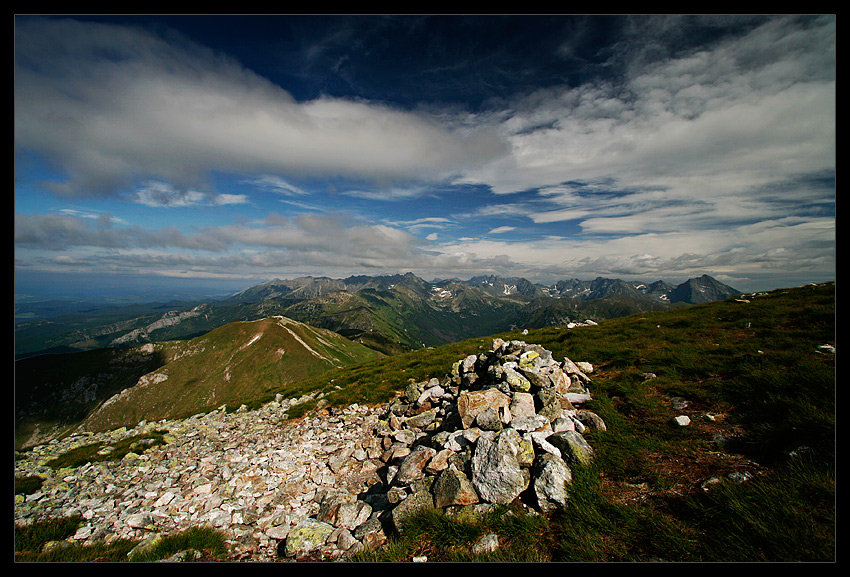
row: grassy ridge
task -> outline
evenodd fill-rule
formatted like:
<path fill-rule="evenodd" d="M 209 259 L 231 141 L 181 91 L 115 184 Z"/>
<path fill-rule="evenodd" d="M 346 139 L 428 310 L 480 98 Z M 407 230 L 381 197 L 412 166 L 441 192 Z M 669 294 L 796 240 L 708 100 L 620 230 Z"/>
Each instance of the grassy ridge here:
<path fill-rule="evenodd" d="M 121 426 L 129 426 L 141 420 L 158 420 L 164 418 L 178 418 L 213 409 L 241 398 L 254 398 L 268 390 L 279 389 L 308 378 L 317 378 L 330 368 L 349 365 L 378 356 L 377 352 L 334 333 L 282 318 L 269 318 L 256 321 L 231 323 L 186 343 L 186 353 L 173 359 L 157 372 L 147 385 L 133 387 L 124 391 L 121 398 L 103 405 L 86 418 L 85 425 L 88 430 L 98 431 Z"/>
<path fill-rule="evenodd" d="M 134 425 L 140 421 L 183 417 L 210 410 L 243 398 L 250 399 L 308 378 L 316 378 L 330 368 L 354 364 L 382 355 L 376 351 L 332 332 L 281 318 L 270 318 L 252 322 L 231 323 L 190 341 L 174 341 L 124 349 L 100 349 L 63 355 L 47 355 L 16 360 L 16 447 L 58 436 L 82 424 L 87 430 L 96 431 Z M 147 383 L 137 385 L 141 378 Z"/>

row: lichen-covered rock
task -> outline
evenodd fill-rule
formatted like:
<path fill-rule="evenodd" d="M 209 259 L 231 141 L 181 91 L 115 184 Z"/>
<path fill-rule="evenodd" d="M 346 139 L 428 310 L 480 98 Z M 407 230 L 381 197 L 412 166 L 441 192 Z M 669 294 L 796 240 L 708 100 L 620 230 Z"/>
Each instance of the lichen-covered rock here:
<path fill-rule="evenodd" d="M 529 393 L 518 392 L 513 395 L 510 406 L 510 411 L 513 418 L 531 417 L 535 415 L 536 413 L 535 409 L 534 396 Z"/>
<path fill-rule="evenodd" d="M 336 492 L 325 497 L 320 506 L 316 519 L 329 524 L 337 528 L 354 529 L 367 520 L 372 512 L 372 507 L 363 501 L 354 499 L 352 495 Z"/>
<path fill-rule="evenodd" d="M 327 538 L 335 530 L 332 525 L 308 517 L 300 522 L 294 527 L 290 531 L 286 539 L 285 550 L 286 557 L 295 557 L 299 552 L 304 553 L 308 553 L 323 546 Z"/>
<path fill-rule="evenodd" d="M 442 508 L 453 506 L 460 506 L 474 504 L 479 502 L 479 497 L 473 485 L 464 473 L 460 471 L 454 466 L 450 466 L 441 473 L 435 482 L 433 487 L 434 501 L 435 506 Z"/>
<path fill-rule="evenodd" d="M 535 472 L 533 484 L 534 492 L 537 498 L 538 506 L 543 512 L 549 512 L 565 506 L 568 498 L 567 484 L 572 482 L 571 470 L 561 457 L 548 452 L 542 454 L 535 462 Z"/>
<path fill-rule="evenodd" d="M 428 446 L 420 445 L 415 448 L 411 453 L 404 458 L 394 479 L 394 483 L 401 485 L 409 485 L 415 481 L 424 477 L 425 473 L 424 469 L 430 460 L 437 454 L 436 450 Z"/>
<path fill-rule="evenodd" d="M 506 504 L 511 502 L 521 494 L 528 486 L 530 479 L 528 471 L 522 468 L 517 457 L 516 440 L 507 432 L 515 430 L 509 429 L 504 431 L 491 440 L 490 435 L 483 435 L 479 437 L 474 450 L 471 463 L 472 483 L 482 500 L 492 503 Z"/>
<path fill-rule="evenodd" d="M 485 553 L 493 553 L 499 548 L 499 540 L 498 535 L 492 533 L 482 536 L 471 548 L 472 553 L 480 554 Z"/>
<path fill-rule="evenodd" d="M 496 389 L 487 389 L 479 391 L 464 391 L 459 394 L 457 405 L 458 411 L 464 428 L 469 428 L 474 422 L 476 417 L 488 408 L 493 408 L 498 411 L 499 408 L 510 406 L 510 397 Z"/>
<path fill-rule="evenodd" d="M 433 423 L 434 423 L 437 417 L 437 409 L 428 409 L 428 410 L 408 418 L 406 422 L 407 426 L 417 429 L 423 430 Z"/>
<path fill-rule="evenodd" d="M 594 457 L 593 449 L 580 433 L 573 431 L 565 431 L 561 433 L 555 433 L 547 438 L 548 442 L 559 449 L 565 461 L 571 464 L 575 463 L 583 465 L 589 465 Z"/>
<path fill-rule="evenodd" d="M 434 500 L 432 494 L 427 490 L 420 490 L 410 495 L 395 506 L 390 513 L 390 519 L 393 529 L 399 534 L 403 534 L 406 521 L 413 513 L 421 510 L 434 507 Z"/>
<path fill-rule="evenodd" d="M 503 367 L 503 377 L 511 391 L 520 392 L 527 392 L 531 390 L 532 386 L 531 382 L 518 370 L 511 366 L 514 363 L 506 363 Z"/>
<path fill-rule="evenodd" d="M 603 431 L 607 430 L 604 420 L 597 414 L 588 410 L 582 409 L 576 411 L 575 418 L 583 424 L 589 429 Z"/>

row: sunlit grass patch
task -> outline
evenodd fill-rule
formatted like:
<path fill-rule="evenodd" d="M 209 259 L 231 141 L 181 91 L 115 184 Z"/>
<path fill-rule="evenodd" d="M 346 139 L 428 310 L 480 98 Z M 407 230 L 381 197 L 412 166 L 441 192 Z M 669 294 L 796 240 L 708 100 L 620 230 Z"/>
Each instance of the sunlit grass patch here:
<path fill-rule="evenodd" d="M 353 561 L 390 562 L 409 561 L 418 557 L 425 557 L 430 562 L 531 562 L 550 561 L 547 542 L 548 522 L 546 517 L 514 506 L 494 505 L 486 512 L 473 514 L 469 513 L 458 514 L 436 509 L 426 509 L 416 512 L 406 519 L 404 534 L 393 538 L 390 542 L 376 551 L 360 552 L 351 557 Z M 482 538 L 489 535 L 495 536 L 499 544 L 495 551 L 476 551 L 475 546 Z"/>
<path fill-rule="evenodd" d="M 120 440 L 112 445 L 108 445 L 102 441 L 77 447 L 49 461 L 47 465 L 54 469 L 79 467 L 88 463 L 120 460 L 130 453 L 142 453 L 149 449 L 165 443 L 163 431 L 155 431 Z"/>

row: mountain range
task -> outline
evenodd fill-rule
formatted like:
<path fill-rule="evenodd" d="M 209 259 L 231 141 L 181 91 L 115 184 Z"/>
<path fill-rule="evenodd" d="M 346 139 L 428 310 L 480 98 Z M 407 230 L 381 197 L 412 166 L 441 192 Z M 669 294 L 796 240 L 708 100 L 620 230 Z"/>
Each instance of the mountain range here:
<path fill-rule="evenodd" d="M 382 276 L 353 276 L 343 279 L 307 276 L 288 280 L 275 279 L 232 294 L 228 298 L 189 302 L 179 301 L 98 308 L 40 317 L 31 304 L 16 319 L 15 342 L 17 358 L 50 352 L 69 352 L 194 338 L 231 322 L 283 316 L 320 328 L 327 329 L 386 354 L 439 345 L 519 327 L 538 328 L 590 319 L 596 321 L 649 311 L 723 300 L 741 292 L 706 275 L 675 285 L 661 281 L 650 283 L 603 278 L 587 281 L 563 280 L 551 285 L 533 283 L 520 277 L 476 276 L 468 280 L 448 279 L 428 282 L 411 273 Z"/>
<path fill-rule="evenodd" d="M 55 438 L 73 429 L 102 430 L 210 410 L 243 399 L 251 399 L 336 368 L 407 351 L 452 343 L 520 328 L 539 328 L 589 319 L 601 320 L 725 299 L 739 292 L 706 276 L 675 286 L 660 282 L 649 284 L 599 278 L 593 281 L 563 281 L 547 287 L 523 279 L 481 276 L 463 282 L 455 279 L 427 282 L 410 273 L 390 276 L 358 276 L 341 279 L 310 277 L 265 282 L 219 300 L 141 304 L 101 308 L 17 323 L 16 329 L 15 396 L 17 445 L 23 446 Z"/>

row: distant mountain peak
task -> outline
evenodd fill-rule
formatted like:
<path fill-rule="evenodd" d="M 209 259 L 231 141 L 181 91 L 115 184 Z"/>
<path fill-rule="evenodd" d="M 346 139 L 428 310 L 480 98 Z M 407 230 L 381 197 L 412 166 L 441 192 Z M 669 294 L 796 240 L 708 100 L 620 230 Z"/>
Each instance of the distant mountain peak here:
<path fill-rule="evenodd" d="M 668 295 L 671 302 L 685 302 L 691 304 L 702 304 L 719 300 L 723 300 L 740 293 L 740 291 L 722 283 L 707 274 L 701 276 L 696 278 L 692 278 L 675 287 Z"/>

